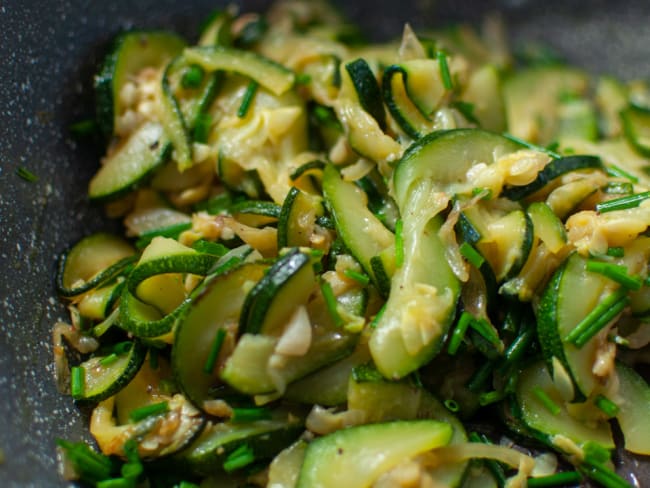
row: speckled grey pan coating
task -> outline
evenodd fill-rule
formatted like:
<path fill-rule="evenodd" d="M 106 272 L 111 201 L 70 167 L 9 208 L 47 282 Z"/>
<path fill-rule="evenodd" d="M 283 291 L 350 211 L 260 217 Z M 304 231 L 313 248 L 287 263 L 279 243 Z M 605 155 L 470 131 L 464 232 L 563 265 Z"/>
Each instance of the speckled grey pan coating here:
<path fill-rule="evenodd" d="M 73 0 L 0 0 L 0 274 L 0 446 L 6 458 L 0 469 L 0 487 L 63 486 L 55 471 L 54 438 L 78 439 L 87 435 L 83 415 L 68 398 L 56 394 L 51 369 L 50 327 L 55 320 L 66 317 L 66 312 L 54 296 L 53 281 L 56 255 L 84 235 L 107 225 L 99 209 L 89 207 L 85 195 L 87 182 L 98 165 L 98 153 L 93 147 L 74 144 L 66 134 L 67 125 L 91 113 L 91 77 L 109 39 L 121 28 L 172 26 L 191 36 L 202 16 L 224 1 L 116 0 L 108 2 Z M 645 1 L 509 0 L 467 1 L 402 0 L 398 2 L 364 1 L 337 2 L 374 37 L 398 34 L 405 19 L 417 26 L 443 23 L 466 18 L 475 21 L 488 11 L 502 10 L 508 22 L 513 40 L 543 40 L 562 51 L 571 61 L 592 71 L 618 73 L 629 78 L 650 75 L 650 5 Z M 650 478 L 634 458 L 624 458 L 627 474 L 637 473 L 639 486 L 650 486 Z M 14 173 L 21 165 L 39 176 L 36 183 L 25 182 Z M 267 3 L 263 0 L 244 2 L 246 9 L 253 10 Z"/>

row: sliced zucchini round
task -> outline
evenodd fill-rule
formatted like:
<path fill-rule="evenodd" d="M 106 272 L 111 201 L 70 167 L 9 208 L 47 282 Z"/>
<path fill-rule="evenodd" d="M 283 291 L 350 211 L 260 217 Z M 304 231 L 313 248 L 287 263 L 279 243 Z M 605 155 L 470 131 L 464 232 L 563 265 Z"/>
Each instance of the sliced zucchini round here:
<path fill-rule="evenodd" d="M 145 122 L 118 146 L 105 160 L 103 165 L 90 181 L 89 186 L 89 197 L 92 201 L 100 203 L 116 199 L 135 189 L 144 183 L 154 172 L 166 162 L 171 153 L 172 147 L 162 125 L 157 122 Z"/>
<path fill-rule="evenodd" d="M 122 238 L 106 233 L 96 233 L 81 240 L 62 255 L 58 263 L 57 284 L 58 293 L 66 298 L 79 295 L 108 282 L 120 274 L 126 272 L 126 268 L 135 262 L 134 250 L 131 244 Z"/>
<path fill-rule="evenodd" d="M 142 69 L 148 67 L 160 68 L 181 52 L 185 45 L 185 41 L 173 33 L 161 31 L 132 31 L 124 33 L 117 37 L 98 74 L 95 78 L 97 120 L 102 131 L 107 138 L 112 136 L 115 118 L 122 114 L 124 110 L 119 94 L 125 83 Z"/>
<path fill-rule="evenodd" d="M 204 401 L 210 398 L 210 389 L 219 383 L 220 367 L 229 348 L 223 347 L 226 333 L 232 342 L 240 311 L 249 287 L 261 279 L 268 266 L 260 264 L 249 263 L 212 278 L 197 291 L 185 313 L 179 318 L 172 349 L 172 366 L 175 378 L 180 388 L 193 404 L 202 410 Z"/>
<path fill-rule="evenodd" d="M 114 395 L 127 385 L 138 372 L 144 361 L 147 349 L 140 341 L 134 340 L 126 352 L 112 353 L 106 356 L 98 356 L 88 359 L 79 366 L 83 368 L 84 378 L 81 394 L 74 396 L 75 399 L 90 402 L 98 402 Z"/>

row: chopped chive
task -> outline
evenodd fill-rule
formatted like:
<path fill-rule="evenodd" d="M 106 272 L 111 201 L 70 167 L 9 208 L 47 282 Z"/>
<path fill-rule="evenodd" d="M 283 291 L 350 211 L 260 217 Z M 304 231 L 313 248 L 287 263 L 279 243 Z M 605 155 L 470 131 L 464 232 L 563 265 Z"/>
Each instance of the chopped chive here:
<path fill-rule="evenodd" d="M 525 140 L 508 133 L 501 134 L 508 139 L 525 147 L 529 149 L 546 153 L 554 159 L 562 158 L 562 155 L 551 149 L 533 144 L 526 141 Z M 565 153 L 568 151 L 565 147 Z"/>
<path fill-rule="evenodd" d="M 618 194 L 627 195 L 632 194 L 634 189 L 632 183 L 626 182 L 608 182 L 603 188 L 603 192 L 609 194 Z"/>
<path fill-rule="evenodd" d="M 469 326 L 473 329 L 485 339 L 489 342 L 494 345 L 499 345 L 500 339 L 498 335 L 490 323 L 486 319 L 482 318 L 476 318 L 470 322 Z"/>
<path fill-rule="evenodd" d="M 251 80 L 247 87 L 242 99 L 242 101 L 237 113 L 238 118 L 243 118 L 247 116 L 248 111 L 257 91 L 258 87 L 258 82 L 254 80 Z"/>
<path fill-rule="evenodd" d="M 192 137 L 194 142 L 205 144 L 208 140 L 212 123 L 212 116 L 207 113 L 201 113 L 196 117 L 194 127 L 192 133 Z"/>
<path fill-rule="evenodd" d="M 306 85 L 310 83 L 312 78 L 309 74 L 305 73 L 300 73 L 295 75 L 295 81 L 296 85 Z"/>
<path fill-rule="evenodd" d="M 219 328 L 216 333 L 208 356 L 206 359 L 203 369 L 203 372 L 207 374 L 212 374 L 213 371 L 226 335 L 226 330 L 223 328 Z"/>
<path fill-rule="evenodd" d="M 177 239 L 183 231 L 190 230 L 192 226 L 191 222 L 182 222 L 180 223 L 149 231 L 140 235 L 135 244 L 136 248 L 142 249 L 149 245 L 154 238 L 159 236 Z"/>
<path fill-rule="evenodd" d="M 610 176 L 617 177 L 621 177 L 626 179 L 633 183 L 638 183 L 638 178 L 616 165 L 611 164 L 606 167 L 606 173 Z"/>
<path fill-rule="evenodd" d="M 493 362 L 487 361 L 481 365 L 470 379 L 467 384 L 467 388 L 474 393 L 480 392 L 489 380 L 492 374 L 494 367 Z"/>
<path fill-rule="evenodd" d="M 321 283 L 321 291 L 328 311 L 334 322 L 337 327 L 341 327 L 345 324 L 339 313 L 337 307 L 337 301 L 332 288 L 329 282 L 322 280 Z"/>
<path fill-rule="evenodd" d="M 235 422 L 248 422 L 260 420 L 266 420 L 271 418 L 271 412 L 266 408 L 233 408 L 232 410 L 233 414 L 231 420 Z"/>
<path fill-rule="evenodd" d="M 372 329 L 376 328 L 376 327 L 382 316 L 386 308 L 386 304 L 383 304 L 382 306 L 373 318 L 369 324 L 369 327 Z"/>
<path fill-rule="evenodd" d="M 348 268 L 344 270 L 344 275 L 351 279 L 356 281 L 363 286 L 367 286 L 370 282 L 370 278 L 365 274 Z"/>
<path fill-rule="evenodd" d="M 243 444 L 238 448 L 228 455 L 223 464 L 224 470 L 229 473 L 246 466 L 252 463 L 255 459 L 254 452 L 247 444 Z"/>
<path fill-rule="evenodd" d="M 203 69 L 200 65 L 196 64 L 191 64 L 185 71 L 182 76 L 181 80 L 181 84 L 183 88 L 188 89 L 194 89 L 198 88 L 201 84 L 205 73 Z"/>
<path fill-rule="evenodd" d="M 455 355 L 463 340 L 466 333 L 467 329 L 474 318 L 470 313 L 464 311 L 461 316 L 454 330 L 450 339 L 447 351 L 449 355 Z"/>
<path fill-rule="evenodd" d="M 129 462 L 124 464 L 121 468 L 121 473 L 123 477 L 129 480 L 134 480 L 138 478 L 143 472 L 143 465 L 139 462 Z"/>
<path fill-rule="evenodd" d="M 491 392 L 486 392 L 479 395 L 479 404 L 482 406 L 486 406 L 499 401 L 504 398 L 503 392 L 497 391 L 489 391 Z"/>
<path fill-rule="evenodd" d="M 554 415 L 558 415 L 561 411 L 560 407 L 554 400 L 549 397 L 547 393 L 542 390 L 538 385 L 532 389 L 533 393 L 546 409 Z"/>
<path fill-rule="evenodd" d="M 492 190 L 488 188 L 478 187 L 474 187 L 476 188 L 472 188 L 472 197 L 475 197 L 481 195 L 481 199 L 484 200 L 490 200 L 492 196 Z"/>
<path fill-rule="evenodd" d="M 571 342 L 577 345 L 577 341 L 581 337 L 591 328 L 594 323 L 597 323 L 599 327 L 596 332 L 609 323 L 618 312 L 610 317 L 611 309 L 619 303 L 627 299 L 627 290 L 621 288 L 609 295 L 590 312 L 583 318 L 581 322 L 574 327 L 564 338 L 564 342 Z M 604 324 L 602 320 L 607 320 Z M 586 344 L 586 341 L 580 341 Z"/>
<path fill-rule="evenodd" d="M 116 478 L 108 479 L 97 482 L 96 487 L 99 488 L 133 488 L 134 484 L 133 479 L 128 479 L 124 477 Z"/>
<path fill-rule="evenodd" d="M 80 139 L 90 136 L 96 133 L 98 127 L 96 121 L 92 118 L 88 118 L 71 124 L 68 128 L 70 132 L 75 138 Z"/>
<path fill-rule="evenodd" d="M 624 248 L 622 247 L 609 247 L 606 252 L 606 255 L 612 257 L 624 257 Z"/>
<path fill-rule="evenodd" d="M 600 484 L 606 488 L 631 488 L 631 485 L 613 471 L 600 463 L 592 463 L 584 462 L 579 468 L 584 475 Z"/>
<path fill-rule="evenodd" d="M 446 399 L 443 403 L 445 407 L 448 410 L 453 413 L 455 413 L 459 411 L 460 407 L 456 401 L 452 399 Z"/>
<path fill-rule="evenodd" d="M 443 51 L 438 51 L 436 56 L 439 64 L 440 73 L 444 86 L 446 90 L 453 90 L 453 84 L 447 60 L 447 54 Z"/>
<path fill-rule="evenodd" d="M 39 178 L 33 173 L 27 169 L 23 167 L 18 167 L 16 170 L 16 175 L 28 182 L 36 182 Z"/>
<path fill-rule="evenodd" d="M 603 213 L 613 211 L 623 210 L 638 207 L 641 202 L 650 198 L 650 191 L 644 192 L 619 198 L 614 199 L 599 203 L 596 206 L 596 212 Z"/>
<path fill-rule="evenodd" d="M 528 478 L 527 485 L 530 488 L 539 488 L 560 486 L 569 485 L 574 485 L 581 482 L 582 477 L 578 471 L 566 471 L 546 476 L 534 478 Z"/>
<path fill-rule="evenodd" d="M 619 411 L 618 405 L 603 395 L 601 394 L 595 398 L 594 404 L 609 417 L 615 417 Z"/>
<path fill-rule="evenodd" d="M 192 248 L 201 253 L 208 254 L 221 257 L 231 250 L 221 243 L 208 241 L 201 239 L 193 243 Z"/>
<path fill-rule="evenodd" d="M 86 444 L 82 442 L 74 443 L 57 438 L 56 442 L 58 446 L 64 449 L 67 459 L 72 463 L 80 477 L 81 480 L 95 483 L 110 477 L 114 467 L 113 463 L 110 458 L 95 451 Z"/>
<path fill-rule="evenodd" d="M 129 418 L 134 422 L 138 422 L 146 418 L 151 416 L 163 414 L 169 411 L 168 401 L 164 401 L 157 403 L 151 404 L 140 407 L 133 410 L 129 413 Z"/>
<path fill-rule="evenodd" d="M 71 393 L 72 397 L 76 399 L 83 397 L 84 393 L 85 385 L 85 371 L 84 367 L 80 366 L 75 367 L 71 368 Z"/>
<path fill-rule="evenodd" d="M 126 353 L 130 351 L 132 347 L 132 343 L 129 341 L 124 341 L 115 344 L 112 349 L 112 352 L 118 355 L 118 356 Z"/>
<path fill-rule="evenodd" d="M 470 244 L 468 242 L 464 242 L 459 246 L 459 250 L 462 256 L 466 258 L 469 263 L 478 269 L 484 264 L 485 260 L 481 254 Z"/>
<path fill-rule="evenodd" d="M 586 269 L 591 272 L 599 273 L 620 284 L 624 287 L 631 290 L 636 290 L 640 289 L 643 283 L 642 279 L 638 276 L 629 275 L 627 267 L 622 265 L 593 260 L 588 260 L 587 262 Z"/>
<path fill-rule="evenodd" d="M 558 141 L 554 141 L 546 145 L 545 148 L 550 151 L 554 151 L 555 152 L 559 150 L 560 145 Z"/>
<path fill-rule="evenodd" d="M 108 366 L 114 363 L 118 359 L 118 355 L 113 352 L 113 353 L 110 354 L 102 358 L 98 363 L 102 366 Z"/>
<path fill-rule="evenodd" d="M 520 333 L 509 345 L 504 354 L 504 365 L 514 364 L 520 360 L 529 346 L 535 338 L 535 328 L 530 326 L 524 326 L 522 331 Z"/>
<path fill-rule="evenodd" d="M 395 264 L 398 269 L 403 265 L 404 259 L 404 252 L 403 229 L 403 219 L 398 219 L 395 225 Z"/>

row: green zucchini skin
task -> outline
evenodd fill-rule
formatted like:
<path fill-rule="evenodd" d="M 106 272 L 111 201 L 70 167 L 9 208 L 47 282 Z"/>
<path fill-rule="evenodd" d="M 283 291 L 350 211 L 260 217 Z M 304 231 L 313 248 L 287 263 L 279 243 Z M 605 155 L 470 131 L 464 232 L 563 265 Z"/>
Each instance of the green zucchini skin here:
<path fill-rule="evenodd" d="M 172 33 L 164 31 L 139 31 L 135 30 L 123 33 L 116 37 L 95 79 L 96 117 L 101 131 L 107 140 L 113 133 L 115 119 L 119 114 L 119 93 L 125 80 L 131 75 L 135 75 L 138 71 L 147 66 L 160 67 L 182 51 L 186 43 L 183 39 Z"/>
<path fill-rule="evenodd" d="M 344 65 L 351 79 L 360 103 L 364 110 L 370 114 L 377 122 L 382 130 L 386 128 L 386 120 L 385 111 L 382 100 L 382 95 L 377 81 L 367 62 L 361 58 Z"/>

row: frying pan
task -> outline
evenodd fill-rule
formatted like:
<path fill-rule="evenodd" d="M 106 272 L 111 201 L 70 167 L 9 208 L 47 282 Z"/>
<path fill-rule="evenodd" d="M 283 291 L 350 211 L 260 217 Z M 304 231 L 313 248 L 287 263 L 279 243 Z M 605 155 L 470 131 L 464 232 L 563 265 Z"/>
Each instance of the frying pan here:
<path fill-rule="evenodd" d="M 71 400 L 56 393 L 51 364 L 50 328 L 54 321 L 66 318 L 66 310 L 55 297 L 53 279 L 56 257 L 63 249 L 89 233 L 116 224 L 105 221 L 100 208 L 90 207 L 85 196 L 88 181 L 98 166 L 99 149 L 91 145 L 73 143 L 66 129 L 71 123 L 92 114 L 92 75 L 114 33 L 123 28 L 173 28 L 193 38 L 200 20 L 224 0 L 116 0 L 105 2 L 78 0 L 0 0 L 0 274 L 0 447 L 5 455 L 0 467 L 1 487 L 64 486 L 56 471 L 54 440 L 59 437 L 75 440 L 87 437 L 87 412 L 80 411 Z M 564 54 L 569 61 L 593 72 L 616 74 L 628 79 L 650 75 L 650 28 L 650 6 L 646 0 L 548 0 L 544 1 L 512 0 L 457 1 L 443 0 L 338 2 L 342 8 L 372 39 L 398 35 L 405 20 L 411 20 L 415 26 L 441 25 L 464 20 L 477 23 L 487 12 L 502 11 L 513 42 L 542 41 Z M 625 455 L 619 461 L 621 473 L 638 486 L 650 486 L 649 462 Z M 244 10 L 261 10 L 270 2 L 262 0 L 241 1 Z M 15 175 L 20 166 L 34 173 L 38 179 L 30 183 Z"/>

